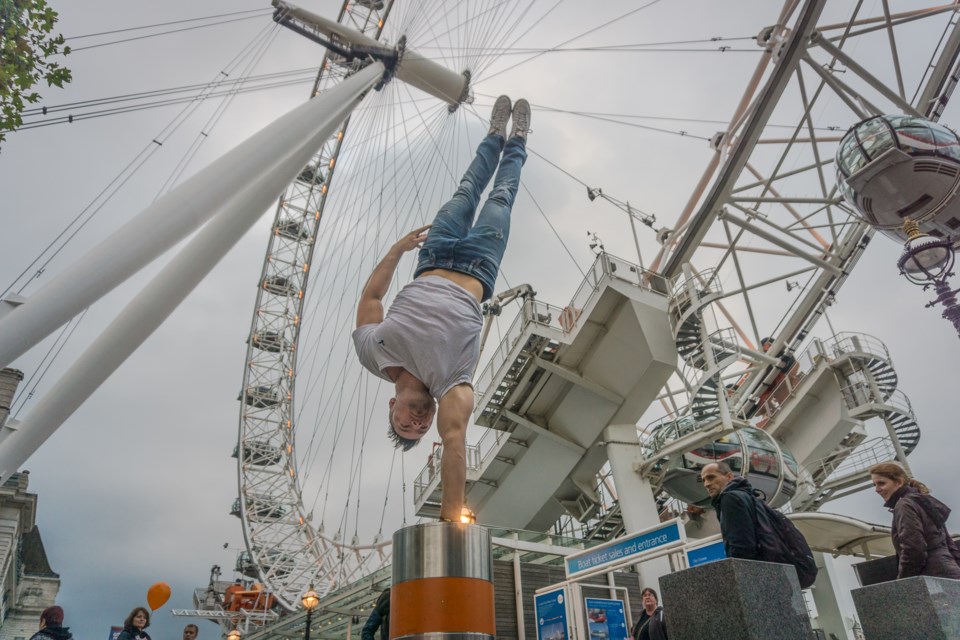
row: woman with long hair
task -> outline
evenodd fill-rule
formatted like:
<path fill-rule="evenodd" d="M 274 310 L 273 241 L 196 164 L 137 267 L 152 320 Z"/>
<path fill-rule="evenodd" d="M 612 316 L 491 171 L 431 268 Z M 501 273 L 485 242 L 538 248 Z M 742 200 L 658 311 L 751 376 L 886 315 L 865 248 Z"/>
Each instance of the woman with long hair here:
<path fill-rule="evenodd" d="M 125 620 L 122 632 L 118 635 L 117 640 L 151 640 L 149 635 L 144 630 L 149 626 L 150 620 L 150 614 L 149 610 L 143 607 L 136 607 L 130 613 Z"/>
<path fill-rule="evenodd" d="M 903 467 L 895 463 L 881 463 L 870 468 L 871 479 L 876 491 L 885 501 L 885 506 L 893 512 L 892 538 L 899 564 L 898 578 L 924 576 L 960 579 L 960 549 L 950 536 L 945 524 L 951 510 L 943 503 L 931 496 L 928 488 L 921 482 L 908 476 Z"/>

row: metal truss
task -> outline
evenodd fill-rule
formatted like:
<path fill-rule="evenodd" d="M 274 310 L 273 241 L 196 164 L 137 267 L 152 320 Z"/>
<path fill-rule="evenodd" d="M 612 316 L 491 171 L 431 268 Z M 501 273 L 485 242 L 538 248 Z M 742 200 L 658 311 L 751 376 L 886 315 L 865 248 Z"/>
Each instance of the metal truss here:
<path fill-rule="evenodd" d="M 832 165 L 837 143 L 848 128 L 865 118 L 884 113 L 906 113 L 936 120 L 954 89 L 960 38 L 956 4 L 934 6 L 893 14 L 884 0 L 881 15 L 863 15 L 861 2 L 844 21 L 825 20 L 825 0 L 809 0 L 803 4 L 786 1 L 777 24 L 762 31 L 756 39 L 765 52 L 726 132 L 718 133 L 710 142 L 716 153 L 654 263 L 667 278 L 680 278 L 687 267 L 697 276 L 704 291 L 719 282 L 724 287 L 712 306 L 720 324 L 732 328 L 741 347 L 741 365 L 746 377 L 729 400 L 735 413 L 749 409 L 778 373 L 770 356 L 780 359 L 795 353 L 836 295 L 872 237 L 874 231 L 853 214 L 838 193 Z M 905 68 L 899 54 L 898 37 L 920 19 L 947 25 L 927 68 Z M 767 125 L 772 121 L 794 125 L 789 136 L 771 136 Z M 772 344 L 761 353 L 761 338 L 772 337 Z M 889 55 L 877 55 L 877 47 L 884 47 Z M 855 52 L 871 52 L 861 60 Z"/>

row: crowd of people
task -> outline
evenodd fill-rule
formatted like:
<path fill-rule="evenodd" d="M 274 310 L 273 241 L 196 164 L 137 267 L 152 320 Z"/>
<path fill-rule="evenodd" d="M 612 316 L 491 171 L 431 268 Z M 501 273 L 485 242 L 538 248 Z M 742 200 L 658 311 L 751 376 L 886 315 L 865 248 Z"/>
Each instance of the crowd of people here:
<path fill-rule="evenodd" d="M 68 627 L 63 626 L 65 614 L 63 607 L 55 605 L 46 608 L 41 613 L 39 623 L 39 629 L 29 640 L 72 640 L 73 636 L 70 632 Z M 123 628 L 116 637 L 116 640 L 151 640 L 150 636 L 145 630 L 150 624 L 151 610 L 141 606 L 134 608 L 124 620 Z M 182 640 L 197 640 L 199 633 L 199 628 L 196 624 L 190 623 L 183 628 Z"/>

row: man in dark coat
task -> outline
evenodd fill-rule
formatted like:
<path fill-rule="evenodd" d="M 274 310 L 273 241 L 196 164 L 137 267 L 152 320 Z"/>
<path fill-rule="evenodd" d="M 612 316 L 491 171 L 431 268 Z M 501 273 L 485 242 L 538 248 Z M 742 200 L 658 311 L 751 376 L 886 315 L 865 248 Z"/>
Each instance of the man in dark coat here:
<path fill-rule="evenodd" d="M 380 636 L 381 640 L 389 640 L 390 636 L 389 633 L 390 595 L 391 590 L 387 587 L 380 595 L 368 619 L 361 632 L 361 640 L 375 640 L 375 635 L 378 628 L 380 629 Z"/>
<path fill-rule="evenodd" d="M 753 489 L 746 478 L 734 475 L 730 467 L 724 462 L 707 464 L 701 471 L 701 478 L 706 489 L 712 500 L 712 504 L 718 515 L 722 537 L 724 541 L 726 557 L 754 560 L 760 560 L 757 541 L 755 512 L 756 506 Z"/>
<path fill-rule="evenodd" d="M 30 640 L 72 640 L 72 635 L 67 627 L 62 626 L 64 618 L 64 611 L 61 607 L 54 605 L 43 610 L 40 617 L 39 627 L 39 631 L 32 636 Z"/>
<path fill-rule="evenodd" d="M 631 635 L 634 640 L 668 640 L 664 617 L 663 608 L 659 605 L 657 592 L 648 586 L 642 590 L 641 595 L 643 610 L 632 630 Z"/>

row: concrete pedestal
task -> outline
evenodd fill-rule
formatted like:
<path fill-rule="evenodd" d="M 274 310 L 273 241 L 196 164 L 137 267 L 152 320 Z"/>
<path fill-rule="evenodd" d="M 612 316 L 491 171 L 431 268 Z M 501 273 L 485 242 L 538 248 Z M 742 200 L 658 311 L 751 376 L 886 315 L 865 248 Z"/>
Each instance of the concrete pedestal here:
<path fill-rule="evenodd" d="M 727 559 L 664 576 L 660 580 L 666 621 L 670 640 L 702 640 L 708 638 L 721 638 L 725 640 L 808 640 L 814 637 L 795 570 L 793 566 L 737 559 Z"/>
<path fill-rule="evenodd" d="M 851 594 L 867 640 L 954 640 L 960 637 L 960 580 L 925 577 L 921 576 L 877 584 L 853 590 Z"/>

